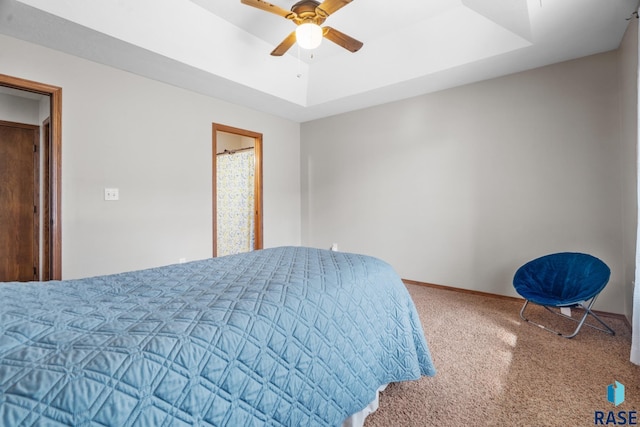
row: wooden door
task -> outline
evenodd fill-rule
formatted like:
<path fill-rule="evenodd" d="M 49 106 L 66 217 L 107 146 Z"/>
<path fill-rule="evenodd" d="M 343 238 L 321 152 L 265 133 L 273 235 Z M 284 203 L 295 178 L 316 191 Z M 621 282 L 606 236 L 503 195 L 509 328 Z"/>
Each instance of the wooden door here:
<path fill-rule="evenodd" d="M 38 151 L 39 131 L 37 126 L 0 121 L 0 281 L 29 281 L 38 279 L 37 269 L 39 256 L 38 195 L 39 184 L 38 179 Z"/>

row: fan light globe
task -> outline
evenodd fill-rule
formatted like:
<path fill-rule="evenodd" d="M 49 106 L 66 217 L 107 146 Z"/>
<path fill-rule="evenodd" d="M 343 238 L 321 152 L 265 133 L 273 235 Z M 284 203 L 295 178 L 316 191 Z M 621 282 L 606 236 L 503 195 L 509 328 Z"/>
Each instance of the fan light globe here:
<path fill-rule="evenodd" d="M 323 32 L 321 27 L 313 23 L 304 23 L 297 26 L 296 31 L 296 39 L 299 46 L 304 49 L 314 49 L 318 47 L 321 43 L 323 36 Z"/>

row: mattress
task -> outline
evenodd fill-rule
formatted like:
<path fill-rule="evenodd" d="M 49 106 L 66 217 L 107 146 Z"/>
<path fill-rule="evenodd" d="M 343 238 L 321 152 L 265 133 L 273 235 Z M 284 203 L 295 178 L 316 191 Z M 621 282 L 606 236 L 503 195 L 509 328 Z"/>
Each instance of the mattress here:
<path fill-rule="evenodd" d="M 392 382 L 412 380 L 436 374 L 417 312 L 401 280 L 389 264 L 370 256 L 299 247 L 282 247 L 181 264 L 91 278 L 40 283 L 0 283 L 0 421 L 1 425 L 148 426 L 185 426 L 196 425 L 229 426 L 337 426 L 373 401 L 380 386 Z"/>

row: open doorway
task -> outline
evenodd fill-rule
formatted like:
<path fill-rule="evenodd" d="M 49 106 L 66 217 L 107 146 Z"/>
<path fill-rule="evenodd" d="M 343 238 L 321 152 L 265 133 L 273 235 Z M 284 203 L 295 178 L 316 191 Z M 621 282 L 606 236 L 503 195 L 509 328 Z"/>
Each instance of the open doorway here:
<path fill-rule="evenodd" d="M 39 170 L 39 178 L 36 184 L 36 188 L 40 202 L 34 202 L 38 217 L 40 233 L 39 240 L 39 256 L 41 260 L 33 277 L 36 280 L 58 280 L 62 278 L 61 245 L 61 131 L 62 88 L 19 78 L 0 74 L 0 87 L 18 91 L 28 94 L 36 94 L 45 97 L 48 110 L 48 117 L 44 119 L 39 133 L 42 137 L 40 145 L 41 154 L 38 158 L 43 159 L 46 164 L 40 163 Z"/>
<path fill-rule="evenodd" d="M 213 257 L 262 249 L 262 134 L 219 124 L 213 123 L 213 154 L 212 158 L 213 168 Z"/>

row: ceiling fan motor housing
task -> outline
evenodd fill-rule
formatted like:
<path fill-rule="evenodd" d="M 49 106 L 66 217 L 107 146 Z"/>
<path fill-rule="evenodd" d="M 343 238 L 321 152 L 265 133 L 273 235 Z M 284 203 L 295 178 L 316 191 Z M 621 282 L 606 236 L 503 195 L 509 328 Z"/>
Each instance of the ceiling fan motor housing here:
<path fill-rule="evenodd" d="M 291 11 L 295 13 L 298 16 L 292 20 L 298 25 L 308 22 L 312 22 L 318 25 L 322 24 L 328 16 L 325 12 L 317 7 L 321 4 L 317 1 L 313 0 L 302 0 L 292 6 Z"/>

